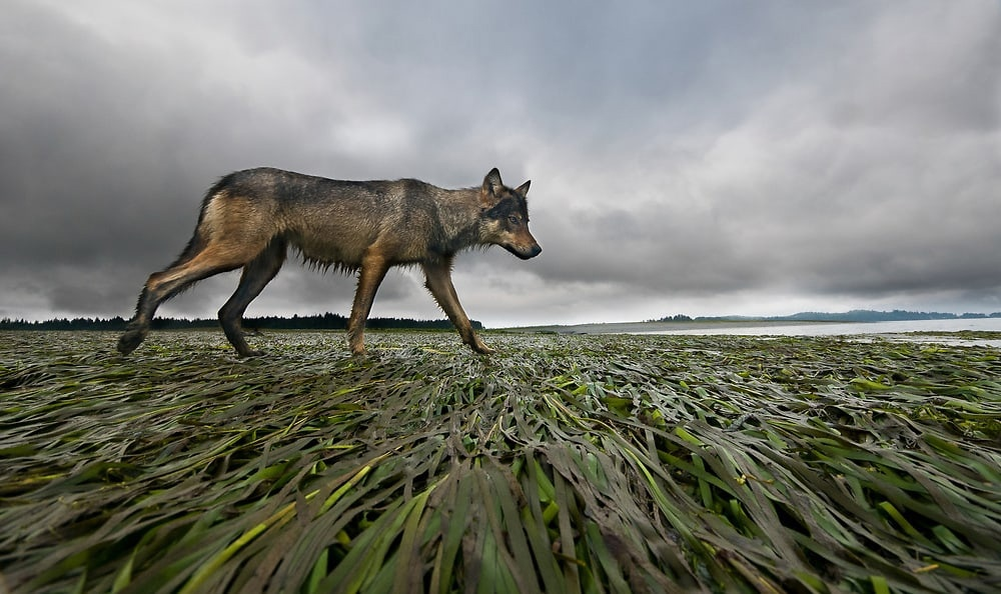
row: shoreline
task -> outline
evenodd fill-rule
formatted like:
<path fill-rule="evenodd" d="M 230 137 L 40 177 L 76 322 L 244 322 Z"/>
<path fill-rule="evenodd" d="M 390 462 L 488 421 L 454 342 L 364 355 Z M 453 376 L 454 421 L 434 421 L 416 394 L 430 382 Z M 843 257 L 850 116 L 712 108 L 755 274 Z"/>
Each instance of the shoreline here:
<path fill-rule="evenodd" d="M 550 325 L 515 327 L 498 329 L 511 332 L 573 334 L 611 334 L 618 333 L 633 334 L 668 333 L 707 330 L 735 330 L 755 328 L 774 328 L 794 326 L 828 326 L 842 324 L 846 322 L 828 321 L 723 320 L 715 321 L 651 322 L 629 322 L 591 323 L 567 325 Z"/>
<path fill-rule="evenodd" d="M 992 320 L 926 320 L 867 322 L 765 320 L 729 320 L 666 322 L 645 322 L 538 326 L 506 329 L 511 332 L 574 335 L 628 334 L 635 335 L 696 335 L 771 336 L 788 336 L 809 337 L 838 336 L 859 338 L 876 336 L 891 340 L 915 340 L 969 346 L 987 346 L 1001 348 L 1001 319 Z"/>

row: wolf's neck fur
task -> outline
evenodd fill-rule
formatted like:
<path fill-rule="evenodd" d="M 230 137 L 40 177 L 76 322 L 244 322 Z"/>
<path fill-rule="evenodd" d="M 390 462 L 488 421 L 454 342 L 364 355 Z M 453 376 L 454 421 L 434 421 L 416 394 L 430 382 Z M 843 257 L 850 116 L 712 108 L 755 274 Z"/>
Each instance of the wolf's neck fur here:
<path fill-rule="evenodd" d="M 436 200 L 439 210 L 439 218 L 443 235 L 442 239 L 449 252 L 454 253 L 480 244 L 479 237 L 481 208 L 479 202 L 480 187 L 456 189 L 442 189 L 437 193 Z"/>

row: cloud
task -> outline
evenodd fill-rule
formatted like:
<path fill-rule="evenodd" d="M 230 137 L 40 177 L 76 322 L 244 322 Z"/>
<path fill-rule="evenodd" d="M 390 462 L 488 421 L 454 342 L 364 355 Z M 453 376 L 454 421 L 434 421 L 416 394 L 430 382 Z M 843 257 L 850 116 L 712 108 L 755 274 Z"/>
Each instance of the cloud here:
<path fill-rule="evenodd" d="M 476 252 L 459 258 L 455 280 L 470 316 L 495 324 L 635 319 L 674 313 L 777 313 L 765 309 L 880 305 L 992 310 L 1001 288 L 996 196 L 1001 174 L 1001 8 L 991 2 L 918 1 L 889 5 L 850 1 L 816 8 L 775 1 L 748 7 L 732 2 L 583 5 L 575 3 L 387 4 L 105 2 L 11 2 L 0 32 L 0 202 L 0 316 L 127 315 L 146 276 L 170 262 L 191 235 L 201 197 L 215 179 L 230 171 L 264 164 L 344 179 L 418 177 L 445 187 L 473 186 L 495 165 L 512 186 L 530 177 L 532 229 L 545 250 L 539 259 L 522 263 L 502 253 Z M 347 312 L 354 281 L 292 265 L 252 304 L 250 313 Z M 437 315 L 415 270 L 392 274 L 376 302 L 376 315 Z M 209 281 L 163 307 L 165 315 L 213 315 L 237 282 L 228 277 Z"/>

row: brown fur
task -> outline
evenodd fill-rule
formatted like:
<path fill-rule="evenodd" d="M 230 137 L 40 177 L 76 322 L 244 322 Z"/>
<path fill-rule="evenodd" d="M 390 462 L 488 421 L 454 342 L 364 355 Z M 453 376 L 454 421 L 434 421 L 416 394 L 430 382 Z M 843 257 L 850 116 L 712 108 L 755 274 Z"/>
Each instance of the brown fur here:
<path fill-rule="evenodd" d="M 363 330 L 377 290 L 390 267 L 401 265 L 419 265 L 424 271 L 428 288 L 470 348 L 481 353 L 492 352 L 476 335 L 459 302 L 450 276 L 455 253 L 473 246 L 500 245 L 523 260 L 534 257 L 542 251 L 529 231 L 526 196 L 530 181 L 514 190 L 503 185 L 497 168 L 488 173 L 480 187 L 450 190 L 412 179 L 389 181 L 340 181 L 267 168 L 236 172 L 223 178 L 206 194 L 194 235 L 179 258 L 167 269 L 151 274 L 139 298 L 135 315 L 117 344 L 123 355 L 135 350 L 147 334 L 157 306 L 198 281 L 226 270 L 244 269 L 237 290 L 218 312 L 226 336 L 241 356 L 260 355 L 247 344 L 241 326 L 242 315 L 249 304 L 279 272 L 291 245 L 306 261 L 323 268 L 358 271 L 358 284 L 348 325 L 348 340 L 353 353 L 364 352 Z"/>

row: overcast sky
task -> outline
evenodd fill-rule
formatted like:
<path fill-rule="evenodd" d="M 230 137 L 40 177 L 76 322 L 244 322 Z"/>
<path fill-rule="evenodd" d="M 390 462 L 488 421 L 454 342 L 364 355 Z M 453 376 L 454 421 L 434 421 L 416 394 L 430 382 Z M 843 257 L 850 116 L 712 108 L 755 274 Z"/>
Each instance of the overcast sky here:
<path fill-rule="evenodd" d="M 1001 312 L 1001 4 L 994 0 L 858 1 L 440 2 L 87 1 L 6 0 L 0 32 L 0 319 L 130 315 L 146 275 L 169 264 L 189 240 L 205 190 L 226 172 L 264 165 L 340 179 L 418 178 L 445 187 L 477 186 L 493 166 L 512 187 L 530 179 L 531 229 L 545 251 L 524 263 L 498 248 L 460 255 L 453 280 L 469 316 L 491 326 L 641 320 L 670 315 L 773 314 L 858 308 Z M 319 274 L 291 260 L 247 315 L 348 313 L 355 279 L 334 273 Z M 440 317 L 417 270 L 392 272 L 377 296 L 373 316 Z M 212 317 L 237 284 L 238 272 L 210 279 L 160 308 L 161 315 Z"/>

